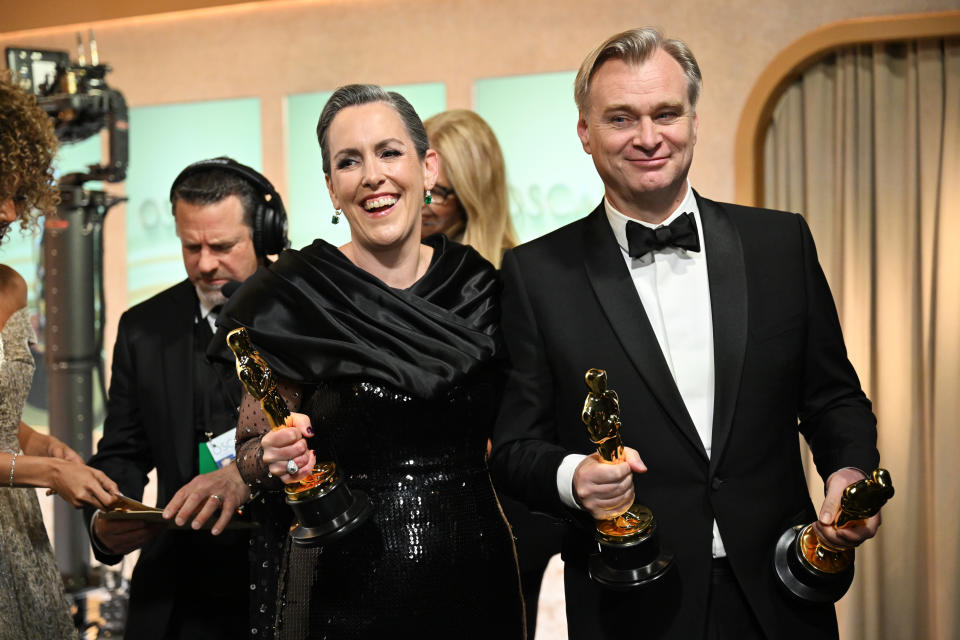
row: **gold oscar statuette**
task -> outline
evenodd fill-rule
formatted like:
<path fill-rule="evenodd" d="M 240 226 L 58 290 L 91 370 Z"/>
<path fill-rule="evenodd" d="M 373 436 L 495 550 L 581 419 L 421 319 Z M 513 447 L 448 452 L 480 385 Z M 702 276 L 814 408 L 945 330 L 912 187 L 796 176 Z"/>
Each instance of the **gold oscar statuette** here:
<path fill-rule="evenodd" d="M 610 510 L 609 517 L 596 520 L 595 537 L 599 551 L 590 558 L 588 570 L 592 579 L 612 589 L 626 590 L 645 585 L 663 576 L 672 567 L 672 555 L 661 551 L 653 512 L 644 505 L 628 502 Z M 615 391 L 607 388 L 607 376 L 604 370 L 592 368 L 587 371 L 585 379 L 589 391 L 585 400 L 581 417 L 600 458 L 604 463 L 615 464 L 625 461 L 621 430 L 619 399 Z"/>
<path fill-rule="evenodd" d="M 298 482 L 285 485 L 286 500 L 297 516 L 299 524 L 290 532 L 294 542 L 303 545 L 311 545 L 329 542 L 347 533 L 366 520 L 371 510 L 369 499 L 363 492 L 349 490 L 341 478 L 334 461 L 316 462 L 310 475 Z M 235 355 L 237 376 L 246 390 L 254 399 L 258 400 L 272 430 L 287 428 L 287 420 L 290 414 L 287 404 L 278 390 L 278 384 L 270 367 L 254 347 L 246 329 L 241 327 L 230 331 L 227 336 L 227 345 Z"/>
<path fill-rule="evenodd" d="M 774 561 L 776 570 L 782 584 L 794 595 L 803 600 L 814 602 L 836 602 L 846 593 L 853 579 L 855 550 L 851 548 L 837 548 L 821 538 L 812 523 L 790 528 L 782 535 L 777 544 Z M 886 469 L 878 468 L 867 477 L 846 487 L 841 498 L 840 509 L 834 525 L 837 529 L 873 517 L 894 494 L 891 476 Z"/>

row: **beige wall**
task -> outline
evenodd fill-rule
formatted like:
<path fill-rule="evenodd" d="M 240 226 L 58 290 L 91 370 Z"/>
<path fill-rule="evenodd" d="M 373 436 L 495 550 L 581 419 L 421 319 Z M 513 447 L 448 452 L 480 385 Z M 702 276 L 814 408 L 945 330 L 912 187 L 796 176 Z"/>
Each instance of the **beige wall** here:
<path fill-rule="evenodd" d="M 279 0 L 235 4 L 225 0 L 165 0 L 150 7 L 179 11 L 131 17 L 102 18 L 135 14 L 135 3 L 57 1 L 19 4 L 0 25 L 57 25 L 86 16 L 93 21 L 0 34 L 0 48 L 13 45 L 74 50 L 76 30 L 95 28 L 102 59 L 113 67 L 109 82 L 124 93 L 131 107 L 177 102 L 250 96 L 262 98 L 263 171 L 286 193 L 283 100 L 286 94 L 327 90 L 348 82 L 392 84 L 444 81 L 449 107 L 471 107 L 473 82 L 479 78 L 575 69 L 587 51 L 606 36 L 628 27 L 651 24 L 690 43 L 701 64 L 705 81 L 700 107 L 700 136 L 691 178 L 700 191 L 716 199 L 733 199 L 735 127 L 749 91 L 770 59 L 791 42 L 823 24 L 851 18 L 960 8 L 960 0 L 810 0 L 726 1 L 681 0 L 657 4 L 632 0 Z M 108 219 L 106 249 L 108 280 L 108 335 L 112 338 L 119 314 L 126 306 L 123 211 L 114 211 Z M 182 12 L 183 6 L 207 7 Z M 573 121 L 568 135 L 575 136 Z"/>
<path fill-rule="evenodd" d="M 44 0 L 40 2 L 28 2 L 20 0 L 4 0 L 0 14 L 3 18 L 2 27 L 3 31 L 16 31 L 99 21 L 120 18 L 166 13 L 208 7 L 243 4 L 252 0 L 138 0 L 122 2 L 117 0 L 85 0 L 81 3 L 74 0 Z"/>
<path fill-rule="evenodd" d="M 282 102 L 284 94 L 331 89 L 346 82 L 367 81 L 388 84 L 434 81 L 446 82 L 449 107 L 471 107 L 472 84 L 477 78 L 575 69 L 586 52 L 603 37 L 629 26 L 652 24 L 688 41 L 700 60 L 706 82 L 700 108 L 701 127 L 693 178 L 699 189 L 717 199 L 733 197 L 733 135 L 746 95 L 765 66 L 785 45 L 825 23 L 857 17 L 960 8 L 960 0 L 876 0 L 839 3 L 835 0 L 771 1 L 731 0 L 723 3 L 685 0 L 664 4 L 624 0 L 328 0 L 296 1 L 275 0 L 0 34 L 0 46 L 27 45 L 74 50 L 74 33 L 80 28 L 95 27 L 102 58 L 114 67 L 109 82 L 124 92 L 130 106 L 259 95 L 263 101 L 264 171 L 283 186 L 284 164 Z M 210 0 L 168 0 L 159 6 L 224 4 Z M 103 15 L 102 3 L 94 3 L 95 15 Z M 57 14 L 44 9 L 53 23 Z"/>

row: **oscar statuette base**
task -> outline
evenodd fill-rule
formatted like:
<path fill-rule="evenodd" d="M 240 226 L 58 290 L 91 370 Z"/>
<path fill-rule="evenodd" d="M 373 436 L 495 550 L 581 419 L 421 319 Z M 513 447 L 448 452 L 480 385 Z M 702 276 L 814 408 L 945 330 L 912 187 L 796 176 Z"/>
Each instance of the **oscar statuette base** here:
<path fill-rule="evenodd" d="M 296 493 L 287 492 L 286 502 L 294 512 L 298 525 L 292 529 L 290 534 L 294 543 L 301 546 L 314 546 L 331 543 L 348 534 L 366 521 L 373 511 L 373 505 L 365 492 L 357 490 L 351 491 L 338 475 L 332 481 L 314 489 Z"/>
<path fill-rule="evenodd" d="M 805 601 L 815 603 L 832 603 L 840 599 L 850 587 L 854 576 L 854 566 L 852 562 L 846 569 L 837 573 L 828 573 L 818 570 L 803 558 L 800 546 L 800 538 L 807 525 L 798 525 L 785 531 L 776 544 L 774 558 L 774 567 L 780 582 L 793 596 Z"/>
<path fill-rule="evenodd" d="M 673 565 L 673 554 L 661 550 L 655 524 L 646 534 L 639 538 L 627 542 L 617 543 L 602 539 L 597 540 L 598 551 L 588 558 L 588 574 L 591 579 L 609 589 L 619 591 L 627 591 L 648 585 L 658 580 L 668 573 Z"/>

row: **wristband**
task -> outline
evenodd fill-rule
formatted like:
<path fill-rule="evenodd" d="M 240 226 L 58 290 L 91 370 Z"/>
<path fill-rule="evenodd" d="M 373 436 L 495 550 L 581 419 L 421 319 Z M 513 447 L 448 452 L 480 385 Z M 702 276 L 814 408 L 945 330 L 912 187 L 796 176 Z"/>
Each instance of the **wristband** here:
<path fill-rule="evenodd" d="M 13 454 L 11 459 L 11 463 L 8 483 L 10 487 L 14 487 L 14 476 L 16 459 L 22 452 L 18 451 Z"/>

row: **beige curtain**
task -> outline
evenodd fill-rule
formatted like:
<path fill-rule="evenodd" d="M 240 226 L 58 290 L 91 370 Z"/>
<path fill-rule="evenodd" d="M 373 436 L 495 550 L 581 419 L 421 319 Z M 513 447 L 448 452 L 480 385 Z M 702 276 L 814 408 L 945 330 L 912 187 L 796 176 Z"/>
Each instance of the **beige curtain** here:
<path fill-rule="evenodd" d="M 842 639 L 960 639 L 960 298 L 960 39 L 860 46 L 841 50 L 804 72 L 781 99 L 765 141 L 765 206 L 802 212 L 812 228 L 821 261 L 836 299 L 850 357 L 877 412 L 881 464 L 891 471 L 897 494 L 882 511 L 883 523 L 877 537 L 858 549 L 854 586 L 837 605 Z M 816 506 L 822 499 L 822 486 L 808 457 L 807 470 Z"/>

